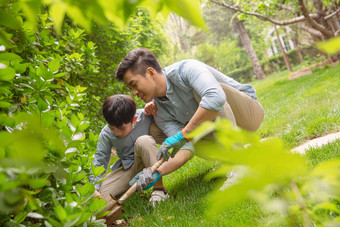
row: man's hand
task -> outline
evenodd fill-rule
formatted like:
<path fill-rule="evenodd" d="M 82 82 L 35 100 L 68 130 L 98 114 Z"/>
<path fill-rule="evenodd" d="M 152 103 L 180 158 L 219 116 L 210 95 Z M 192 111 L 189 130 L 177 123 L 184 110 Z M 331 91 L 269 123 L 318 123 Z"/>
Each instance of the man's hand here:
<path fill-rule="evenodd" d="M 137 174 L 129 183 L 130 187 L 131 186 L 136 182 L 137 182 L 136 190 L 138 191 L 145 190 L 149 189 L 151 187 L 159 180 L 162 175 L 161 171 L 160 170 L 156 170 L 153 174 L 151 168 L 145 168 L 145 169 Z"/>
<path fill-rule="evenodd" d="M 153 115 L 153 117 L 156 117 L 157 115 L 157 109 L 154 101 L 152 101 L 148 103 L 147 102 L 144 108 L 144 111 L 145 115 Z"/>
<path fill-rule="evenodd" d="M 160 160 L 162 156 L 166 160 L 168 160 L 170 155 L 169 153 L 169 149 L 173 147 L 173 151 L 171 153 L 171 157 L 173 158 L 177 152 L 181 149 L 184 144 L 190 141 L 190 139 L 184 136 L 183 129 L 177 133 L 173 136 L 169 137 L 164 141 L 159 150 L 157 154 L 157 159 Z"/>

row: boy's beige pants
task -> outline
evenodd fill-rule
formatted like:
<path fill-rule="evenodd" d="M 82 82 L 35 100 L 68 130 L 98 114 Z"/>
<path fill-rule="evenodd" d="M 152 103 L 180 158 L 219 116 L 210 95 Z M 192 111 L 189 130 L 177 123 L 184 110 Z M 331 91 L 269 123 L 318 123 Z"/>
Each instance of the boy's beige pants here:
<path fill-rule="evenodd" d="M 226 95 L 226 102 L 224 105 L 224 110 L 220 112 L 218 116 L 222 118 L 228 119 L 231 123 L 249 131 L 256 131 L 260 126 L 262 122 L 264 117 L 264 113 L 262 105 L 256 100 L 252 99 L 249 95 L 234 88 L 226 84 L 220 83 L 221 86 Z M 165 134 L 159 129 L 155 123 L 151 123 L 150 132 L 151 136 L 155 139 L 158 144 L 161 144 L 166 138 Z M 197 101 L 200 102 L 201 97 L 199 97 L 194 91 L 194 96 Z"/>
<path fill-rule="evenodd" d="M 129 189 L 129 181 L 138 173 L 144 169 L 142 168 L 150 167 L 157 162 L 157 153 L 158 149 L 155 141 L 152 137 L 148 135 L 140 136 L 136 141 L 135 146 L 135 150 L 134 163 L 131 168 L 125 170 L 121 167 L 115 170 L 107 175 L 105 180 L 102 184 L 100 188 L 100 192 L 103 197 L 108 203 L 111 199 L 110 193 L 114 198 L 122 194 Z"/>

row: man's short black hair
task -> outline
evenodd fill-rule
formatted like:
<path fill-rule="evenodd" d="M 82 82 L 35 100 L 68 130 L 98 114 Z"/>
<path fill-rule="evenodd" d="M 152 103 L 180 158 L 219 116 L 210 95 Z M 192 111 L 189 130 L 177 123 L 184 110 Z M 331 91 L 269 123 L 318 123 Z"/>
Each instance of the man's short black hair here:
<path fill-rule="evenodd" d="M 162 70 L 162 69 L 158 61 L 153 52 L 145 48 L 140 48 L 132 50 L 128 53 L 120 63 L 116 71 L 116 76 L 117 80 L 122 81 L 123 81 L 124 73 L 125 75 L 126 71 L 130 69 L 133 74 L 140 74 L 144 76 L 145 76 L 146 68 L 151 67 L 157 71 L 159 74 Z"/>
<path fill-rule="evenodd" d="M 126 124 L 132 122 L 135 114 L 136 112 L 136 104 L 132 97 L 127 95 L 112 95 L 105 100 L 103 104 L 103 114 L 105 119 L 109 125 L 114 127 L 119 128 L 124 124 Z"/>

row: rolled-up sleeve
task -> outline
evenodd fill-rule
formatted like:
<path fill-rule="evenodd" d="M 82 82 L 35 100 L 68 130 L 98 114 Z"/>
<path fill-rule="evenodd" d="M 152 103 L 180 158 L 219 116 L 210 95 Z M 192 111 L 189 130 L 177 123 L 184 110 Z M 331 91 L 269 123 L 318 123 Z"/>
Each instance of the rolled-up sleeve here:
<path fill-rule="evenodd" d="M 185 83 L 190 85 L 202 99 L 199 104 L 202 107 L 206 109 L 217 111 L 219 112 L 223 110 L 224 103 L 226 102 L 226 96 L 218 82 L 212 74 L 202 63 L 193 60 L 185 63 L 182 68 L 180 73 L 181 73 L 182 78 Z"/>

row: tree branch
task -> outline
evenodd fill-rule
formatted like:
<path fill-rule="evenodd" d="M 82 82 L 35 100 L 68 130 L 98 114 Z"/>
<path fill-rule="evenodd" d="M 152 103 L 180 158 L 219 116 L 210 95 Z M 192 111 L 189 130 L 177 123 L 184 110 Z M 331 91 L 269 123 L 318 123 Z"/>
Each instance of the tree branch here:
<path fill-rule="evenodd" d="M 301 12 L 304 16 L 306 19 L 306 20 L 310 25 L 318 30 L 324 35 L 328 38 L 334 37 L 333 36 L 333 34 L 323 26 L 318 23 L 309 16 L 308 11 L 303 1 L 304 0 L 298 0 L 299 7 Z"/>
<path fill-rule="evenodd" d="M 246 12 L 239 8 L 234 6 L 229 5 L 223 2 L 221 2 L 217 0 L 209 0 L 212 2 L 218 5 L 223 6 L 232 10 L 249 15 L 255 16 L 262 20 L 271 22 L 271 23 L 282 26 L 296 23 L 301 22 L 306 20 L 306 17 L 304 16 L 300 16 L 289 20 L 281 21 L 275 20 L 261 14 L 257 13 L 250 12 Z M 340 7 L 338 10 L 329 15 L 325 16 L 325 18 L 326 20 L 330 18 L 340 11 Z M 314 13 L 310 14 L 308 14 L 310 18 L 314 19 L 319 17 L 318 14 Z M 288 7 L 283 7 L 283 4 L 282 7 L 283 8 L 288 10 L 290 8 Z"/>
<path fill-rule="evenodd" d="M 311 27 L 307 26 L 303 23 L 299 25 L 300 28 L 311 34 L 320 38 L 321 40 L 323 37 L 323 36 L 321 32 Z"/>
<path fill-rule="evenodd" d="M 335 15 L 340 12 L 340 8 L 337 9 L 337 10 L 330 14 L 324 17 L 325 20 L 327 20 L 334 16 Z"/>

